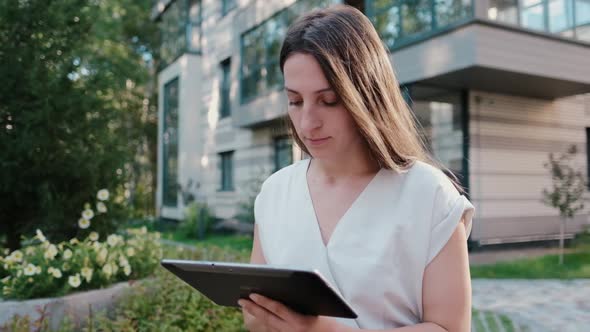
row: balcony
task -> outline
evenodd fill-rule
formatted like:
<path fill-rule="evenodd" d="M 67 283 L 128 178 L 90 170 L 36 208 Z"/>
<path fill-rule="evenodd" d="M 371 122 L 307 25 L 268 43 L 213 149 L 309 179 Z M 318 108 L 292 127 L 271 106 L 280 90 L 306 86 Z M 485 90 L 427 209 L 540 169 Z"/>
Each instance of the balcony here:
<path fill-rule="evenodd" d="M 368 4 L 368 13 L 391 52 L 398 79 L 402 84 L 425 83 L 445 88 L 481 90 L 500 93 L 550 99 L 590 92 L 590 67 L 587 62 L 590 57 L 590 44 L 587 39 L 590 20 L 590 0 L 480 0 L 476 1 L 464 0 L 370 0 Z"/>
<path fill-rule="evenodd" d="M 172 63 L 180 56 L 185 53 L 200 54 L 201 46 L 201 31 L 202 11 L 201 0 L 157 0 L 152 11 L 152 19 L 158 22 L 160 29 L 162 42 L 160 47 L 161 69 Z"/>

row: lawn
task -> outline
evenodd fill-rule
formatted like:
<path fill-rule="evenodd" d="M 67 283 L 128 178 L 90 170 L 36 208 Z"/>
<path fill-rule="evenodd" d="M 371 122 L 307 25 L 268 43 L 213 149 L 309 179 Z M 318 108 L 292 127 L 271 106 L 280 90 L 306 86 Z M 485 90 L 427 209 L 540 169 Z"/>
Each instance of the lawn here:
<path fill-rule="evenodd" d="M 564 255 L 564 264 L 560 266 L 558 263 L 559 255 L 549 255 L 541 257 L 526 259 L 521 259 L 513 261 L 486 265 L 471 266 L 471 274 L 472 278 L 495 278 L 504 279 L 508 278 L 525 279 L 561 279 L 590 278 L 590 234 L 580 235 L 569 247 L 575 250 Z M 204 240 L 199 240 L 192 238 L 187 238 L 176 232 L 170 231 L 164 231 L 162 237 L 169 240 L 190 245 L 203 246 L 215 246 L 240 251 L 250 251 L 252 246 L 252 237 L 245 235 L 208 235 Z"/>
<path fill-rule="evenodd" d="M 472 309 L 472 332 L 498 332 L 503 331 L 507 332 L 522 331 L 529 331 L 527 327 L 523 326 L 517 326 L 511 319 L 504 315 L 491 312 L 487 311 L 479 311 L 475 309 Z"/>
<path fill-rule="evenodd" d="M 547 255 L 542 257 L 518 260 L 493 264 L 476 266 L 471 266 L 471 274 L 472 278 L 497 278 L 501 279 L 505 278 L 528 279 L 561 279 L 590 278 L 590 235 L 587 234 L 578 236 L 569 247 L 574 251 L 564 254 L 564 264 L 559 266 L 559 255 Z"/>
<path fill-rule="evenodd" d="M 253 240 L 252 236 L 244 235 L 219 235 L 211 234 L 206 236 L 202 241 L 194 238 L 188 238 L 176 232 L 167 231 L 162 233 L 162 238 L 165 239 L 176 242 L 190 245 L 209 246 L 216 246 L 222 248 L 226 248 L 239 251 L 251 251 Z"/>

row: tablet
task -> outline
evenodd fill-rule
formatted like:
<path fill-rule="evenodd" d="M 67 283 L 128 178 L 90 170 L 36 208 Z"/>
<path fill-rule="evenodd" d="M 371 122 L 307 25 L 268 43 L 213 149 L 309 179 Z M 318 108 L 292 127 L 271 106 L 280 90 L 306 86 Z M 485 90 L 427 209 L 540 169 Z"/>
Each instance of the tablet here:
<path fill-rule="evenodd" d="M 349 305 L 317 270 L 290 269 L 267 265 L 204 261 L 178 260 L 163 259 L 161 265 L 218 305 L 234 307 L 239 307 L 237 301 L 241 298 L 247 298 L 252 293 L 257 293 L 282 303 L 293 310 L 305 315 L 317 315 L 348 318 L 357 318 L 357 315 Z"/>

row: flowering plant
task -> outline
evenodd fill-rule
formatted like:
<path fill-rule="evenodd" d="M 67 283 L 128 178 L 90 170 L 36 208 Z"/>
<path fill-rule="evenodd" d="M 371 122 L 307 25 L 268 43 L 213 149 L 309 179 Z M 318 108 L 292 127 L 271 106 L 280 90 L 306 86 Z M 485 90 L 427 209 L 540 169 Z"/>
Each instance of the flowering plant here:
<path fill-rule="evenodd" d="M 39 228 L 34 237 L 23 242 L 29 244 L 20 250 L 10 252 L 6 250 L 0 254 L 0 287 L 2 291 L 2 297 L 12 299 L 25 299 L 63 295 L 72 291 L 101 288 L 115 282 L 142 278 L 151 274 L 159 264 L 162 254 L 159 238 L 161 234 L 149 232 L 144 227 L 139 229 L 127 229 L 121 234 L 111 234 L 101 239 L 97 232 L 92 231 L 83 239 L 74 238 L 60 243 L 51 243 Z M 95 214 L 87 203 L 77 224 L 82 229 L 89 229 Z M 106 213 L 107 208 L 105 202 L 108 198 L 108 191 L 102 189 L 98 194 L 97 213 Z"/>

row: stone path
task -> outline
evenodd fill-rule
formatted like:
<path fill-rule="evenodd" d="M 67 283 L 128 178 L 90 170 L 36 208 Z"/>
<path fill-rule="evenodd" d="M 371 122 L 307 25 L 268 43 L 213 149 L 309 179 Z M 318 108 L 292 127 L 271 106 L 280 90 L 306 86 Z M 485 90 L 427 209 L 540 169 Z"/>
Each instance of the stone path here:
<path fill-rule="evenodd" d="M 562 280 L 546 280 L 482 279 L 472 279 L 473 297 L 473 307 L 478 310 L 504 314 L 518 325 L 526 326 L 528 331 L 535 332 L 583 332 L 590 331 L 590 279 Z"/>

